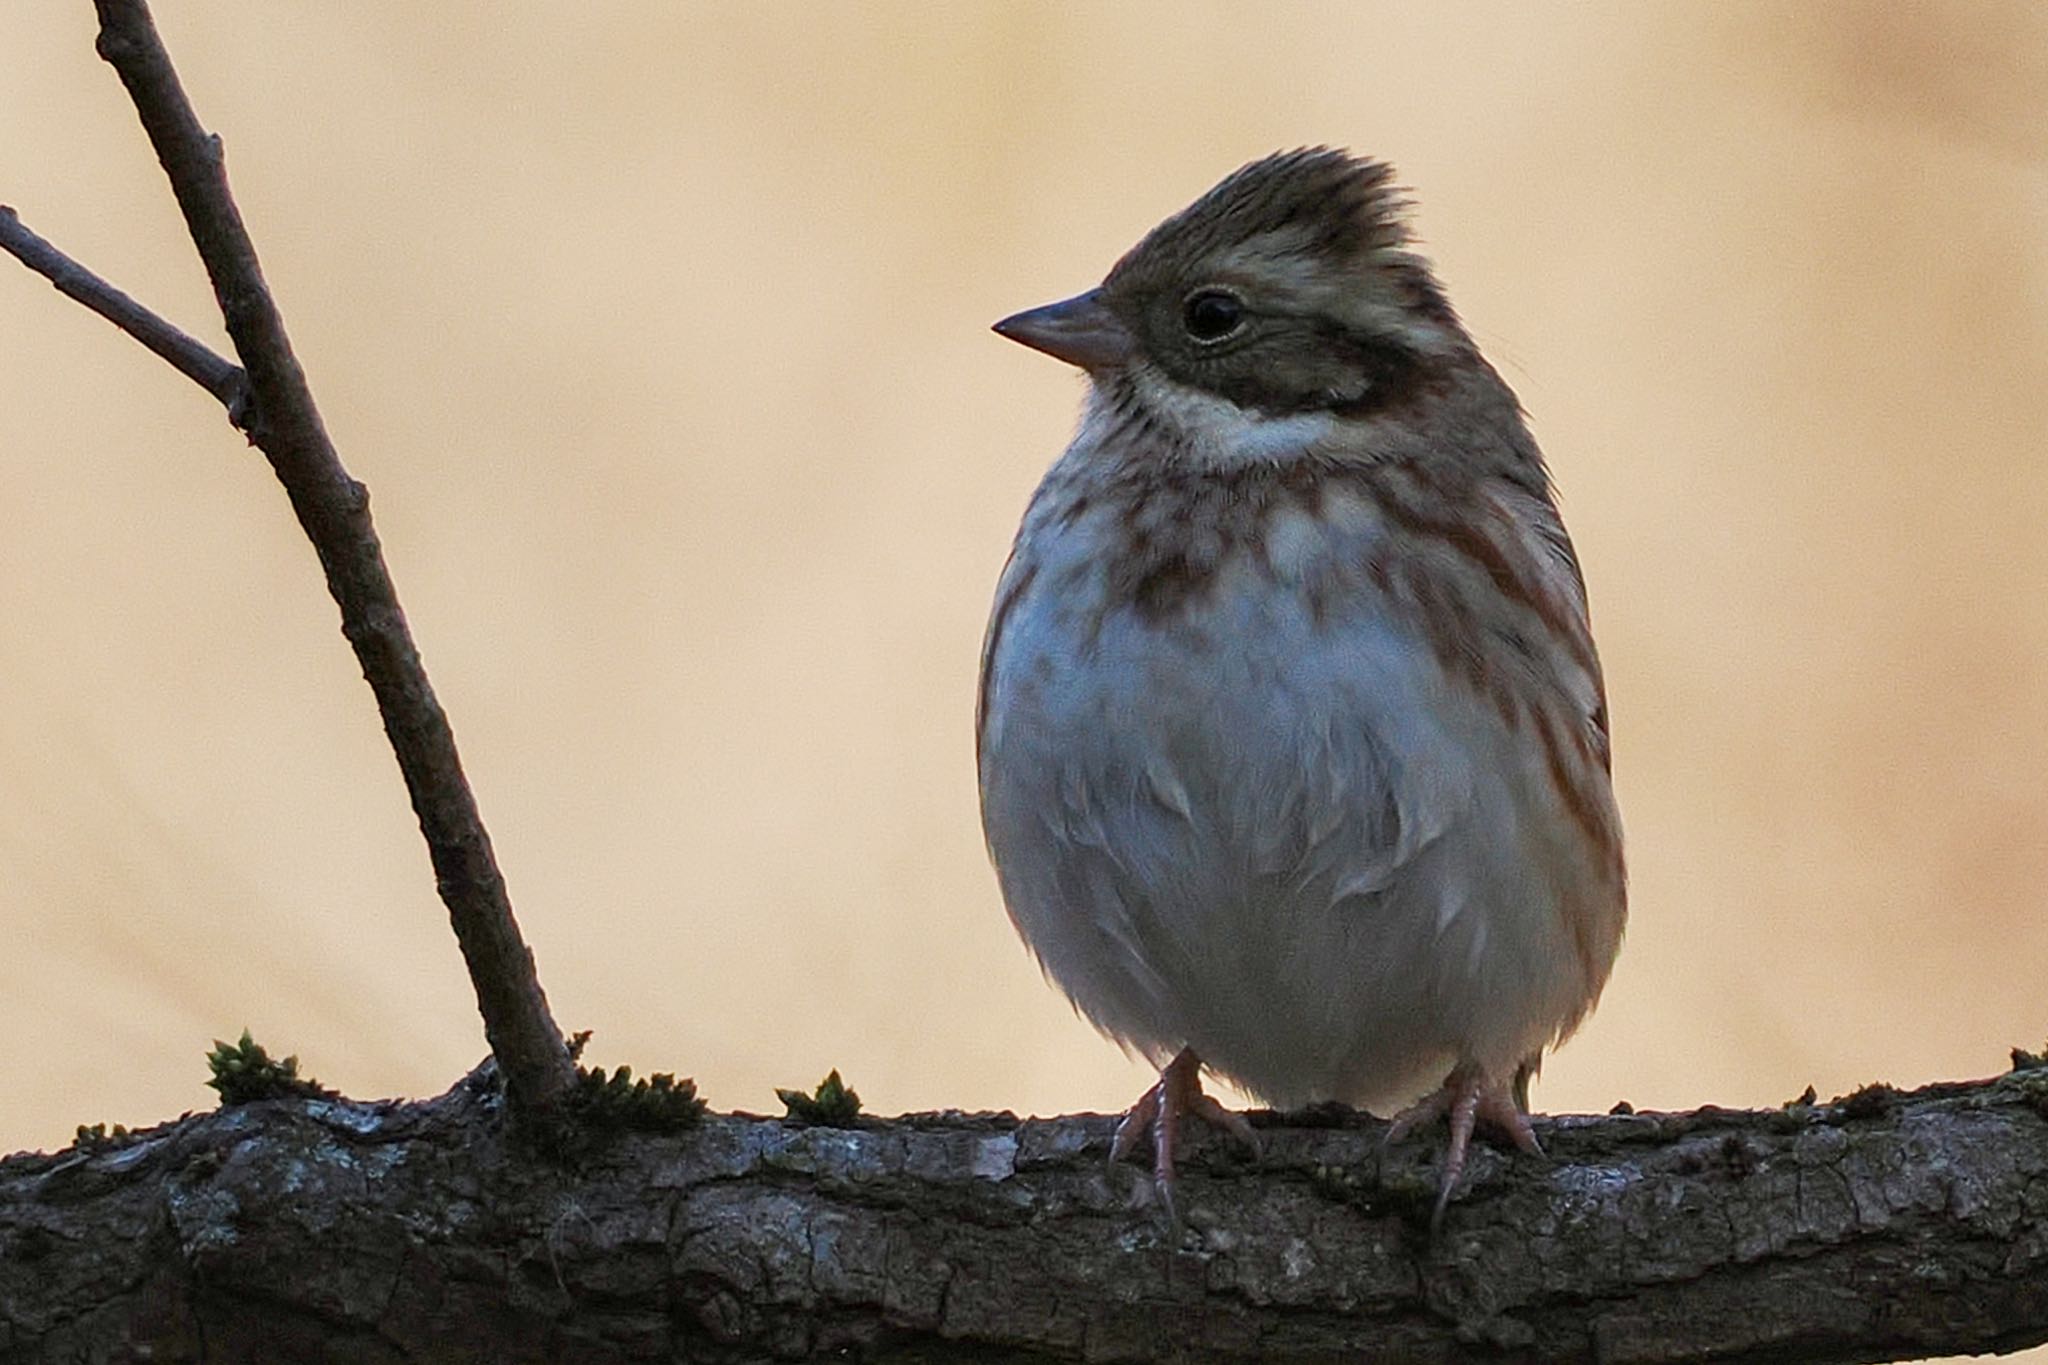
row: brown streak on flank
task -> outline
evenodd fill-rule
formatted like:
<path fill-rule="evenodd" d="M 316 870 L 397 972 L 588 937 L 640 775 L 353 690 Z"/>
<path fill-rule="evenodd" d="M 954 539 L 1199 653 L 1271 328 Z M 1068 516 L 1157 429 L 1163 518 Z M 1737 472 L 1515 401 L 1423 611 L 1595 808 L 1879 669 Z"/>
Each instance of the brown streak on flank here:
<path fill-rule="evenodd" d="M 1483 630 L 1472 607 L 1451 582 L 1435 577 L 1418 567 L 1408 566 L 1401 577 L 1402 593 L 1420 625 L 1423 636 L 1446 673 L 1461 680 L 1472 693 L 1485 699 L 1493 706 L 1510 732 L 1519 731 L 1521 703 L 1507 670 L 1488 667 L 1489 655 Z"/>
<path fill-rule="evenodd" d="M 1589 838 L 1602 864 L 1612 864 L 1617 853 L 1611 834 L 1580 788 L 1571 779 L 1549 717 L 1538 711 L 1534 728 L 1540 738 L 1552 783 L 1572 816 Z M 1600 977 L 1599 955 L 1591 939 L 1593 927 L 1592 916 L 1572 911 L 1568 905 L 1561 915 L 1586 979 L 1592 982 Z"/>
<path fill-rule="evenodd" d="M 1476 620 L 1469 606 L 1444 581 L 1410 564 L 1401 577 L 1406 596 L 1413 604 L 1426 639 L 1444 671 L 1460 678 L 1476 693 L 1486 693 L 1485 658 Z"/>
<path fill-rule="evenodd" d="M 1587 794 L 1586 788 L 1574 779 L 1552 713 L 1538 709 L 1534 712 L 1535 730 L 1544 751 L 1545 761 L 1552 784 L 1574 820 L 1585 834 L 1605 867 L 1616 874 L 1620 873 L 1620 852 L 1616 829 L 1603 808 Z"/>
<path fill-rule="evenodd" d="M 1581 761 L 1587 766 L 1600 768 L 1604 772 L 1608 770 L 1605 757 L 1596 741 L 1596 732 L 1589 722 L 1572 726 L 1569 732 L 1573 747 Z"/>
<path fill-rule="evenodd" d="M 1025 566 L 1011 585 L 1002 594 L 992 614 L 982 658 L 977 688 L 975 718 L 975 733 L 977 769 L 981 760 L 991 684 L 996 655 L 1011 611 L 1036 578 L 1039 567 L 1034 563 Z"/>
<path fill-rule="evenodd" d="M 1538 617 L 1551 637 L 1559 641 L 1581 668 L 1596 679 L 1600 672 L 1586 632 L 1575 613 L 1562 609 L 1554 595 L 1523 580 L 1506 552 L 1471 521 L 1434 518 L 1404 503 L 1391 489 L 1384 489 L 1376 502 L 1391 523 L 1414 535 L 1436 539 L 1479 567 L 1505 599 L 1523 606 Z"/>

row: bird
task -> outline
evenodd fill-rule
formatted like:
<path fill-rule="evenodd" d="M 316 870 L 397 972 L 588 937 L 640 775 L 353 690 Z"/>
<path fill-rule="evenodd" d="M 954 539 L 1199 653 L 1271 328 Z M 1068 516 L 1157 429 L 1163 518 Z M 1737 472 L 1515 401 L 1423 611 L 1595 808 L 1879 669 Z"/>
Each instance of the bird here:
<path fill-rule="evenodd" d="M 1083 370 L 1088 385 L 1076 434 L 1032 494 L 997 586 L 983 645 L 975 722 L 982 825 L 1006 911 L 1043 971 L 1092 1025 L 1160 1070 L 1116 1130 L 1112 1161 L 1150 1140 L 1156 1193 L 1174 1219 L 1181 1123 L 1200 1120 L 1251 1142 L 1250 1124 L 1203 1090 L 1204 1070 L 1279 1111 L 1332 1101 L 1394 1116 L 1389 1139 L 1449 1120 L 1431 1227 L 1440 1225 L 1481 1124 L 1527 1152 L 1541 1150 L 1526 1108 L 1526 1080 L 1595 1006 L 1621 945 L 1628 897 L 1606 699 L 1581 570 L 1521 403 L 1476 346 L 1414 240 L 1410 197 L 1386 162 L 1324 146 L 1253 160 L 1151 230 L 1087 292 L 1001 319 L 994 332 Z"/>

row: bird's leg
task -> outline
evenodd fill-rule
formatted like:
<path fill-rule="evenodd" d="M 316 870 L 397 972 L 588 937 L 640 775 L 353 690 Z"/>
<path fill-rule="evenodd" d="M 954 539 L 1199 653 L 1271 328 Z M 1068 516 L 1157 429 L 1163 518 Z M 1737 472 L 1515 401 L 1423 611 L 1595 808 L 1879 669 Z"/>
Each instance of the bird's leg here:
<path fill-rule="evenodd" d="M 1464 1169 L 1474 1128 L 1482 1121 L 1523 1151 L 1538 1155 L 1542 1150 L 1528 1117 L 1515 1099 L 1515 1082 L 1491 1079 L 1477 1067 L 1462 1063 L 1453 1069 L 1440 1089 L 1406 1109 L 1392 1121 L 1384 1141 L 1390 1145 L 1424 1125 L 1448 1116 L 1450 1133 L 1431 1223 L 1432 1237 L 1439 1231 L 1449 1199 Z"/>
<path fill-rule="evenodd" d="M 1228 1109 L 1202 1091 L 1200 1077 L 1201 1059 L 1190 1049 L 1184 1049 L 1161 1071 L 1159 1081 L 1146 1091 L 1120 1122 L 1113 1140 L 1110 1159 L 1113 1163 L 1129 1156 L 1143 1136 L 1150 1134 L 1153 1150 L 1153 1182 L 1171 1225 L 1179 1227 L 1176 1156 L 1179 1142 L 1179 1123 L 1182 1116 L 1196 1118 L 1224 1131 L 1255 1151 L 1259 1142 L 1245 1117 Z"/>

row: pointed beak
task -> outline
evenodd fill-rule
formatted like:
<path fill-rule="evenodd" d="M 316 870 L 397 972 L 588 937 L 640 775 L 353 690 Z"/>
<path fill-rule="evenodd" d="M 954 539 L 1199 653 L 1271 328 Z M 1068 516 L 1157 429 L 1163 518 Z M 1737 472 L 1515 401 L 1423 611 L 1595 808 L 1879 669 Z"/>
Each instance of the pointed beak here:
<path fill-rule="evenodd" d="M 1069 299 L 1021 312 L 994 323 L 993 330 L 1000 335 L 1090 371 L 1116 366 L 1127 359 L 1135 344 L 1129 331 L 1109 307 L 1100 287 Z"/>

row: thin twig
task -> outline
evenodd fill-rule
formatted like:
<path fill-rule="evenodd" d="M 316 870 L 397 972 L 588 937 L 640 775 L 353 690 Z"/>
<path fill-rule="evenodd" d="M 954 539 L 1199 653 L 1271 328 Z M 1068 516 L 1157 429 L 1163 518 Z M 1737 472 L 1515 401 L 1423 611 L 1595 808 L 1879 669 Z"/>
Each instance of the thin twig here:
<path fill-rule="evenodd" d="M 159 158 L 208 273 L 253 399 L 244 429 L 269 460 L 317 554 L 402 771 L 476 993 L 489 1042 L 516 1112 L 526 1121 L 547 1124 L 574 1077 L 574 1066 L 548 1008 L 456 749 L 452 731 L 427 679 L 389 576 L 370 517 L 367 491 L 346 473 L 329 439 L 227 184 L 220 141 L 202 129 L 142 0 L 95 0 L 100 26 L 97 50 L 117 71 Z"/>
<path fill-rule="evenodd" d="M 74 260 L 22 223 L 13 207 L 0 204 L 0 247 L 49 281 L 57 290 L 113 323 L 221 401 L 239 426 L 248 391 L 247 377 L 241 369 Z"/>

